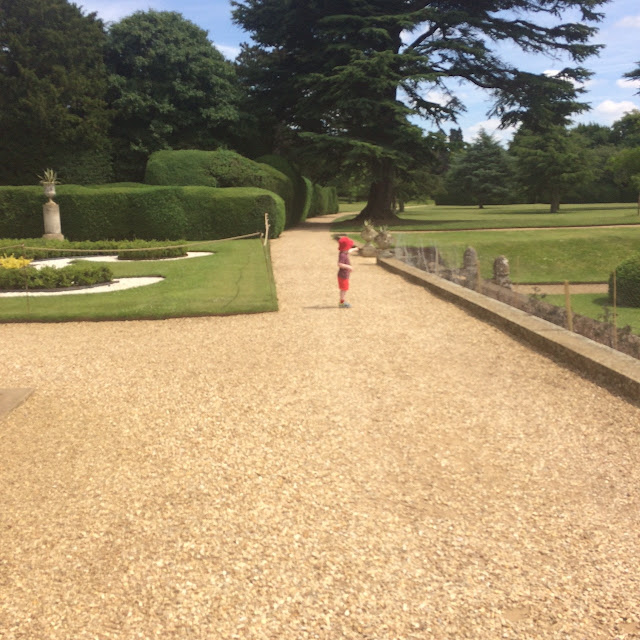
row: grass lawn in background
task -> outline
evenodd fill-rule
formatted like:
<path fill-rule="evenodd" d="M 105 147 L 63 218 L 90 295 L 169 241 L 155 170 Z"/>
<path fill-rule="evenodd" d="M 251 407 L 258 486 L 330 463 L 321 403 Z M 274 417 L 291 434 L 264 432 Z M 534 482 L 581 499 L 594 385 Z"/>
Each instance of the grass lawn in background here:
<path fill-rule="evenodd" d="M 577 294 L 571 296 L 571 304 L 573 312 L 578 314 L 598 320 L 604 321 L 608 311 L 609 317 L 608 321 L 612 323 L 612 315 L 613 309 L 609 302 L 606 294 Z M 630 325 L 634 334 L 640 334 L 640 309 L 628 307 L 617 307 L 617 320 L 616 324 L 620 328 Z M 546 295 L 543 300 L 557 306 L 565 307 L 564 295 Z"/>
<path fill-rule="evenodd" d="M 640 224 L 640 218 L 637 214 L 637 205 L 633 203 L 606 203 L 596 204 L 562 205 L 559 214 L 549 214 L 549 205 L 543 204 L 529 205 L 525 204 L 513 205 L 488 205 L 483 210 L 476 207 L 438 206 L 432 204 L 408 205 L 404 213 L 399 214 L 403 224 L 390 226 L 391 230 L 407 231 L 461 229 L 549 227 Z M 360 231 L 361 226 L 349 225 L 348 221 L 355 216 L 346 215 L 335 220 L 332 232 Z M 340 211 L 360 211 L 366 203 L 354 203 L 349 205 L 341 204 Z"/>
<path fill-rule="evenodd" d="M 437 246 L 443 257 L 452 266 L 461 267 L 464 250 L 471 245 L 478 253 L 482 275 L 488 279 L 492 277 L 493 261 L 498 255 L 506 255 L 510 264 L 512 281 L 516 283 L 561 283 L 565 280 L 572 282 L 606 282 L 613 269 L 625 259 L 640 250 L 640 228 L 610 228 L 533 230 L 502 231 L 486 231 L 395 234 L 396 246 Z"/>
<path fill-rule="evenodd" d="M 219 315 L 276 311 L 278 307 L 271 265 L 266 259 L 261 240 L 257 238 L 198 245 L 195 250 L 215 252 L 210 256 L 163 261 L 109 262 L 115 277 L 162 276 L 166 279 L 156 284 L 120 291 L 61 296 L 0 297 L 0 322 L 17 321 L 57 322 L 62 321 L 160 319 L 175 317 Z"/>

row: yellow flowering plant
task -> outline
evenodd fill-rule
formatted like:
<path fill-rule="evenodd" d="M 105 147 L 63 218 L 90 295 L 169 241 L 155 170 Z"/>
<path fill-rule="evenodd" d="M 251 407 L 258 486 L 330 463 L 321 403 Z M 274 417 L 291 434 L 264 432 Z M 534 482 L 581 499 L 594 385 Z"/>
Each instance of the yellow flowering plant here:
<path fill-rule="evenodd" d="M 7 257 L 4 253 L 0 260 L 0 267 L 8 269 L 19 269 L 28 266 L 32 261 L 32 259 L 27 259 L 22 256 L 19 258 L 14 257 L 14 253 Z"/>

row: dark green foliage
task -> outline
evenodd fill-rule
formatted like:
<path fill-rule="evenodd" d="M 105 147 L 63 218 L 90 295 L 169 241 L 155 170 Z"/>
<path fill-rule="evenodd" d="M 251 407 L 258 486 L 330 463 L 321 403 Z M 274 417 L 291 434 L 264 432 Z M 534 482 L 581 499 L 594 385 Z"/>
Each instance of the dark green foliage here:
<path fill-rule="evenodd" d="M 596 30 L 589 24 L 602 18 L 596 11 L 606 0 L 520 0 L 504 3 L 438 1 L 412 4 L 399 0 L 345 0 L 339 3 L 269 0 L 237 0 L 233 19 L 249 32 L 256 46 L 245 47 L 240 57 L 241 75 L 256 111 L 272 133 L 273 148 L 282 148 L 293 138 L 337 175 L 365 166 L 372 180 L 368 203 L 362 214 L 379 221 L 391 216 L 396 175 L 441 162 L 434 144 L 411 119 L 418 116 L 439 124 L 464 109 L 460 101 L 448 92 L 461 79 L 491 92 L 496 100 L 493 112 L 507 125 L 526 120 L 529 126 L 565 124 L 572 114 L 586 107 L 576 101 L 576 84 L 590 75 L 583 67 L 566 68 L 554 78 L 522 71 L 496 53 L 496 43 L 505 43 L 529 52 L 562 55 L 579 64 L 600 48 L 589 43 Z M 429 89 L 451 96 L 447 101 L 429 101 Z M 576 22 L 563 22 L 564 14 L 576 14 Z M 278 135 L 283 128 L 291 135 Z"/>
<path fill-rule="evenodd" d="M 512 191 L 513 173 L 510 160 L 505 150 L 489 135 L 485 131 L 481 130 L 476 141 L 468 146 L 466 150 L 454 156 L 446 181 L 447 192 L 458 198 L 462 197 L 481 208 L 486 204 L 501 204 L 507 202 Z"/>
<path fill-rule="evenodd" d="M 209 151 L 191 150 L 182 150 L 178 151 L 160 151 L 153 154 L 148 160 L 145 183 L 157 185 L 198 185 L 214 187 L 255 187 L 274 192 L 284 200 L 287 214 L 287 226 L 291 225 L 295 219 L 300 217 L 294 209 L 295 203 L 293 183 L 288 176 L 269 165 L 252 161 L 232 151 L 226 150 Z"/>
<path fill-rule="evenodd" d="M 110 144 L 107 137 L 109 119 L 105 98 L 107 78 L 103 57 L 105 35 L 102 23 L 95 14 L 83 15 L 79 7 L 64 0 L 3 0 L 0 4 L 0 184 L 37 184 L 37 176 L 45 167 L 54 167 L 63 181 L 98 182 L 111 179 Z"/>
<path fill-rule="evenodd" d="M 616 269 L 616 297 L 618 306 L 640 307 L 640 254 L 637 254 L 620 264 Z M 610 303 L 613 303 L 613 274 L 611 274 L 609 280 L 608 295 Z"/>
<path fill-rule="evenodd" d="M 314 183 L 311 203 L 309 213 L 309 217 L 318 216 L 333 213 L 337 213 L 339 210 L 339 204 L 337 195 L 337 191 L 335 187 L 323 187 Z"/>
<path fill-rule="evenodd" d="M 161 187 L 144 185 L 130 186 L 83 187 L 72 185 L 61 185 L 55 200 L 60 204 L 62 232 L 68 240 L 141 239 L 170 240 L 184 238 L 191 240 L 217 239 L 264 231 L 264 214 L 269 213 L 272 237 L 276 237 L 283 231 L 285 220 L 284 202 L 275 194 L 262 189 L 250 188 L 213 189 L 209 187 Z M 0 237 L 39 237 L 43 234 L 42 205 L 45 200 L 39 187 L 0 187 Z"/>
<path fill-rule="evenodd" d="M 122 259 L 147 259 L 145 254 L 161 257 L 172 257 L 186 255 L 187 249 L 167 245 L 184 244 L 184 239 L 173 242 L 136 240 L 132 241 L 96 241 L 74 242 L 66 240 L 61 241 L 41 238 L 23 238 L 19 239 L 11 238 L 0 239 L 0 255 L 8 253 L 31 259 L 42 259 L 75 256 L 95 256 L 121 254 Z M 135 249 L 135 251 L 123 251 L 126 249 Z M 3 249 L 3 247 L 14 247 L 10 249 Z"/>
<path fill-rule="evenodd" d="M 561 201 L 570 188 L 586 183 L 594 178 L 595 160 L 593 152 L 585 148 L 580 136 L 561 127 L 550 127 L 540 134 L 521 128 L 513 139 L 510 150 L 515 157 L 516 176 L 518 180 L 533 202 L 541 201 L 550 203 L 550 213 L 559 212 Z"/>
<path fill-rule="evenodd" d="M 292 202 L 292 213 L 290 217 L 289 225 L 293 226 L 305 220 L 309 213 L 311 200 L 307 191 L 307 185 L 304 178 L 298 170 L 286 159 L 282 156 L 274 154 L 269 154 L 258 158 L 257 157 L 256 162 L 268 165 L 287 176 L 290 180 L 294 190 Z"/>
<path fill-rule="evenodd" d="M 135 12 L 109 28 L 106 59 L 110 76 L 109 103 L 114 112 L 112 135 L 115 140 L 119 178 L 138 179 L 142 177 L 147 156 L 155 151 L 163 149 L 216 148 L 226 141 L 228 128 L 238 120 L 237 104 L 239 97 L 234 68 L 210 42 L 206 32 L 178 13 L 148 10 Z"/>
<path fill-rule="evenodd" d="M 629 78 L 633 80 L 640 80 L 640 61 L 639 61 L 637 62 L 636 63 L 636 68 L 629 72 L 625 74 L 624 73 L 624 77 Z M 640 95 L 640 89 L 635 93 Z"/>
<path fill-rule="evenodd" d="M 33 266 L 29 266 L 19 269 L 7 269 L 0 267 L 0 290 L 49 289 L 55 289 L 79 286 L 88 286 L 110 282 L 114 279 L 111 269 L 106 265 L 81 264 L 77 263 L 60 268 L 48 266 L 37 269 Z"/>
<path fill-rule="evenodd" d="M 640 110 L 636 109 L 624 115 L 612 125 L 612 132 L 611 137 L 613 143 L 619 146 L 633 148 L 640 147 Z"/>
<path fill-rule="evenodd" d="M 181 247 L 167 247 L 155 248 L 151 247 L 132 250 L 128 243 L 123 246 L 121 245 L 117 255 L 119 260 L 155 260 L 169 258 L 183 257 L 187 255 L 187 248 Z"/>

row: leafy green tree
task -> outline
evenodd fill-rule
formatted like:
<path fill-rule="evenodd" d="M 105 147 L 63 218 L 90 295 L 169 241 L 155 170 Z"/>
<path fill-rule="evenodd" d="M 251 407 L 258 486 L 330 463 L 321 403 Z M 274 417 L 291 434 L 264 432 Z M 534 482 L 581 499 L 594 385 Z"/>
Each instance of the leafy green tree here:
<path fill-rule="evenodd" d="M 161 149 L 214 149 L 224 142 L 230 126 L 237 121 L 239 93 L 234 68 L 210 42 L 206 32 L 176 12 L 151 11 L 138 11 L 109 28 L 106 60 L 110 75 L 109 103 L 114 112 L 112 133 L 117 145 L 119 164 L 122 172 L 134 178 L 141 177 L 148 154 Z"/>
<path fill-rule="evenodd" d="M 579 64 L 599 49 L 588 42 L 596 30 L 590 24 L 602 18 L 595 10 L 607 0 L 515 0 L 508 2 L 452 2 L 448 0 L 409 3 L 404 0 L 344 0 L 338 3 L 309 0 L 237 0 L 233 18 L 251 34 L 256 46 L 244 48 L 242 59 L 248 86 L 257 102 L 262 95 L 275 98 L 270 107 L 270 124 L 284 124 L 318 155 L 332 162 L 335 172 L 349 171 L 349 166 L 367 164 L 372 178 L 368 202 L 361 216 L 379 221 L 391 216 L 398 164 L 412 162 L 415 167 L 437 161 L 437 156 L 409 118 L 418 116 L 438 125 L 454 118 L 464 106 L 449 90 L 461 79 L 491 92 L 495 100 L 493 111 L 505 125 L 523 121 L 532 129 L 539 123 L 564 124 L 572 114 L 585 108 L 575 100 L 578 91 L 572 82 L 586 79 L 589 74 L 583 67 L 566 68 L 555 78 L 523 72 L 497 54 L 495 44 L 504 41 L 529 52 L 561 53 Z M 578 11 L 581 22 L 560 22 L 566 11 Z M 445 100 L 430 100 L 428 90 L 435 89 L 450 97 Z"/>
<path fill-rule="evenodd" d="M 482 128 L 475 142 L 471 143 L 466 150 L 455 156 L 446 181 L 448 191 L 467 194 L 482 210 L 485 204 L 504 201 L 512 191 L 513 185 L 513 172 L 510 159 L 505 149 L 488 134 Z"/>
<path fill-rule="evenodd" d="M 525 129 L 520 129 L 514 137 L 510 149 L 516 160 L 516 176 L 533 201 L 541 200 L 550 202 L 550 213 L 558 213 L 562 197 L 570 188 L 578 186 L 593 178 L 594 162 L 593 154 L 587 149 L 579 135 L 573 134 L 560 126 L 549 128 L 542 134 L 537 134 Z"/>
<path fill-rule="evenodd" d="M 466 145 L 464 139 L 462 130 L 459 128 L 451 128 L 449 135 L 449 149 L 451 153 L 456 153 L 461 151 L 465 149 Z"/>
<path fill-rule="evenodd" d="M 609 167 L 612 171 L 617 181 L 624 185 L 631 185 L 638 193 L 638 213 L 640 216 L 640 147 L 634 148 L 626 148 L 621 150 L 610 158 L 609 163 Z"/>
<path fill-rule="evenodd" d="M 583 139 L 586 146 L 593 149 L 612 144 L 613 134 L 611 127 L 595 123 L 591 123 L 587 124 L 579 124 L 572 129 L 572 132 L 579 134 Z"/>
<path fill-rule="evenodd" d="M 627 113 L 621 118 L 613 123 L 612 128 L 612 141 L 615 145 L 623 147 L 636 147 L 640 146 L 640 110 L 637 109 Z"/>
<path fill-rule="evenodd" d="M 109 120 L 105 99 L 107 80 L 103 59 L 104 31 L 102 22 L 94 14 L 84 15 L 78 7 L 65 0 L 0 0 L 0 184 L 36 184 L 38 175 L 45 167 L 54 167 L 65 182 L 105 181 L 111 177 L 107 135 Z"/>

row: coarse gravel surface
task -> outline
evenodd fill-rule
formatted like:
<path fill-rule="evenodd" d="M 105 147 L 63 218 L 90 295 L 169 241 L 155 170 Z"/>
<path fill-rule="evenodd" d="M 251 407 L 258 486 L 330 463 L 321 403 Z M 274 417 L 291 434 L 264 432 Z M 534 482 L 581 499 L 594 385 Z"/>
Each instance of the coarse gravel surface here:
<path fill-rule="evenodd" d="M 35 387 L 35 393 L 0 423 L 0 636 L 1 640 L 257 639 L 447 640 L 640 638 L 640 410 L 454 306 L 376 266 L 372 259 L 353 257 L 352 309 L 337 309 L 336 248 L 324 220 L 314 220 L 271 243 L 281 311 L 272 314 L 130 322 L 0 325 L 4 387 Z"/>

